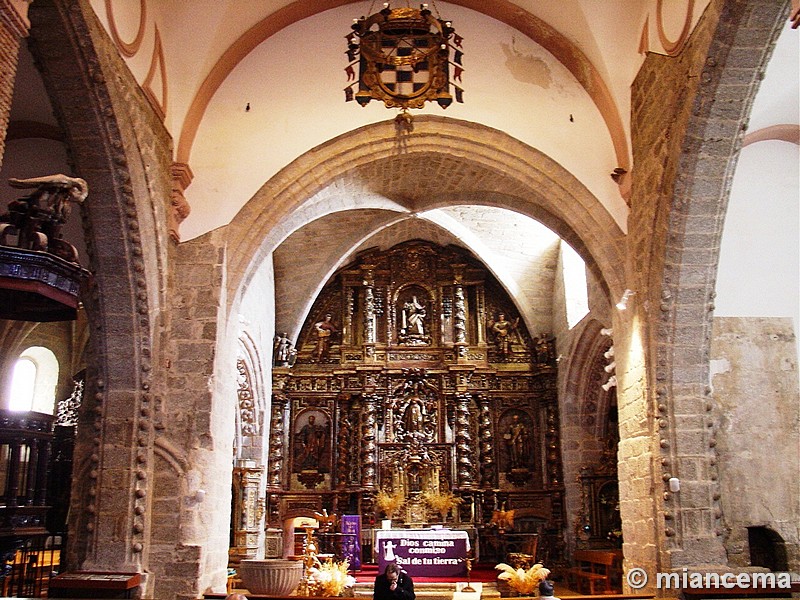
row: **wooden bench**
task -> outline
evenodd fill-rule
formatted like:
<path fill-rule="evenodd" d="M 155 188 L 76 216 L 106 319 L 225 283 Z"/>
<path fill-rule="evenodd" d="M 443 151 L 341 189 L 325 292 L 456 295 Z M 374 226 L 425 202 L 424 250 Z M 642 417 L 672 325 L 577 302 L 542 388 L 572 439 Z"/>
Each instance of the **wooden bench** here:
<path fill-rule="evenodd" d="M 619 584 L 619 569 L 620 565 L 619 552 L 596 550 L 576 550 L 574 554 L 575 566 L 565 571 L 568 586 L 578 593 L 594 595 L 599 593 L 606 594 L 620 593 Z"/>

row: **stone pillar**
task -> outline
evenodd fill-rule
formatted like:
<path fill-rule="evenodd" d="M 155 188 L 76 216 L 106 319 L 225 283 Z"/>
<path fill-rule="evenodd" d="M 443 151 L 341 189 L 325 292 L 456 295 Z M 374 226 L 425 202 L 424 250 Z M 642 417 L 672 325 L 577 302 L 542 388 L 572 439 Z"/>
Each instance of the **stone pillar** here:
<path fill-rule="evenodd" d="M 263 468 L 256 465 L 254 460 L 239 460 L 234 467 L 233 472 L 234 497 L 233 518 L 233 546 L 229 551 L 232 562 L 237 563 L 244 558 L 257 558 L 263 513 L 263 500 L 259 494 L 260 483 L 263 473 Z"/>
<path fill-rule="evenodd" d="M 475 471 L 472 459 L 472 443 L 469 425 L 469 404 L 472 399 L 471 394 L 467 393 L 462 393 L 457 395 L 456 417 L 456 426 L 455 430 L 456 442 L 457 484 L 460 489 L 470 489 L 474 487 L 474 475 Z"/>
<path fill-rule="evenodd" d="M 466 307 L 463 283 L 463 273 L 465 266 L 462 264 L 452 265 L 454 272 L 454 316 L 455 344 L 458 356 L 462 357 L 466 355 L 467 345 L 466 318 Z"/>
<path fill-rule="evenodd" d="M 497 475 L 494 460 L 494 443 L 492 429 L 492 425 L 490 401 L 487 396 L 481 395 L 479 399 L 480 412 L 479 423 L 479 433 L 480 487 L 484 489 L 493 489 L 497 487 Z"/>
<path fill-rule="evenodd" d="M 30 26 L 27 16 L 28 2 L 19 0 L 0 0 L 0 162 L 1 167 L 5 148 L 5 141 L 9 122 L 9 118 L 18 63 L 19 49 L 22 38 L 27 37 Z"/>
<path fill-rule="evenodd" d="M 362 268 L 363 272 L 364 300 L 365 298 L 364 313 L 364 346 L 365 354 L 368 359 L 374 358 L 374 347 L 376 342 L 375 319 L 374 277 L 372 265 L 364 265 Z"/>
<path fill-rule="evenodd" d="M 377 448 L 376 443 L 376 413 L 377 407 L 380 397 L 376 395 L 365 395 L 364 400 L 362 428 L 361 467 L 361 484 L 363 488 L 374 489 L 376 485 Z"/>
<path fill-rule="evenodd" d="M 273 488 L 280 489 L 282 484 L 281 477 L 284 470 L 284 429 L 285 415 L 288 405 L 288 398 L 282 394 L 273 394 L 270 433 L 268 465 L 268 487 Z"/>

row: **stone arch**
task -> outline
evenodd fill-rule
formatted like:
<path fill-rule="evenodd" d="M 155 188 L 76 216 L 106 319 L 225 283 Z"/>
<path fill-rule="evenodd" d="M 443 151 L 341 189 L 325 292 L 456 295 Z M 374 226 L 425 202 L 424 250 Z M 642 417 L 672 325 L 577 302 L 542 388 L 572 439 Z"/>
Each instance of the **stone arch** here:
<path fill-rule="evenodd" d="M 38 62 L 50 98 L 65 135 L 75 171 L 88 181 L 90 192 L 82 212 L 93 281 L 82 298 L 90 325 L 86 398 L 82 406 L 75 451 L 76 464 L 92 463 L 93 469 L 77 471 L 71 499 L 70 543 L 66 558 L 68 567 L 127 571 L 147 566 L 152 484 L 147 472 L 152 469 L 153 396 L 160 388 L 151 365 L 157 349 L 153 334 L 162 300 L 157 290 L 167 288 L 163 281 L 165 249 L 155 224 L 163 221 L 164 207 L 150 198 L 169 197 L 169 143 L 166 134 L 141 139 L 142 131 L 164 131 L 143 96 L 129 93 L 137 87 L 121 61 L 88 4 L 44 0 L 29 8 L 31 50 Z M 118 512 L 119 528 L 111 534 L 98 520 L 112 510 Z M 118 436 L 124 435 L 135 441 L 121 456 Z M 136 128 L 136 118 L 151 119 L 144 127 Z M 98 507 L 94 512 L 81 509 L 91 504 Z"/>
<path fill-rule="evenodd" d="M 786 19 L 788 4 L 756 0 L 720 3 L 720 25 L 715 32 L 701 78 L 702 84 L 694 104 L 695 109 L 687 125 L 687 141 L 680 159 L 682 176 L 676 178 L 665 250 L 665 269 L 661 296 L 670 305 L 662 320 L 666 335 L 659 339 L 655 361 L 660 365 L 664 359 L 671 367 L 658 391 L 673 400 L 669 409 L 671 422 L 676 414 L 684 414 L 697 399 L 708 397 L 709 353 L 719 246 L 732 177 L 743 140 L 747 118 L 772 49 Z M 681 497 L 675 494 L 673 504 L 677 513 L 675 545 L 687 551 L 692 544 L 689 530 L 683 531 L 693 517 L 681 511 Z M 712 534 L 721 541 L 721 509 L 712 474 L 706 510 L 715 524 Z M 684 456 L 697 454 L 695 449 L 684 446 L 678 436 L 673 436 L 671 464 L 679 463 Z M 715 471 L 714 433 L 710 431 L 703 435 L 708 449 L 708 466 L 710 474 Z M 733 109 L 727 100 L 734 94 L 740 94 L 743 72 L 750 81 L 745 98 Z M 711 240 L 697 248 L 692 240 L 693 231 L 712 232 Z M 754 49 L 752 41 L 754 37 L 768 42 Z M 733 58 L 734 53 L 750 54 L 746 61 Z M 720 548 L 719 555 L 723 563 L 727 560 L 724 550 Z M 719 160 L 727 163 L 722 169 Z"/>
<path fill-rule="evenodd" d="M 631 221 L 642 225 L 646 222 L 656 224 L 641 229 L 653 239 L 630 240 L 631 253 L 642 266 L 632 284 L 647 292 L 638 298 L 635 310 L 617 318 L 613 328 L 635 333 L 638 325 L 647 362 L 645 379 L 653 384 L 641 387 L 635 376 L 627 379 L 630 389 L 622 391 L 629 419 L 638 411 L 639 423 L 631 424 L 620 465 L 628 458 L 652 452 L 653 489 L 637 500 L 653 501 L 656 529 L 648 534 L 655 556 L 642 544 L 626 545 L 626 558 L 637 565 L 655 560 L 660 571 L 695 563 L 727 565 L 717 478 L 713 406 L 708 385 L 710 339 L 713 316 L 713 301 L 720 240 L 729 191 L 750 109 L 771 51 L 787 17 L 789 3 L 764 0 L 712 1 L 681 54 L 673 58 L 648 57 L 634 85 L 633 113 L 638 122 L 634 132 L 634 196 L 640 208 L 632 210 Z M 692 82 L 665 97 L 666 85 L 658 86 L 659 101 L 644 80 L 655 75 L 665 80 Z M 665 481 L 681 471 L 691 487 L 692 494 L 670 494 Z M 636 458 L 624 467 L 631 472 L 644 464 Z M 636 436 L 649 437 L 650 450 L 635 441 Z M 674 111 L 656 117 L 665 105 Z M 622 338 L 626 353 L 632 340 Z M 627 505 L 640 515 L 643 508 Z M 657 209 L 644 207 L 651 199 Z M 642 399 L 633 397 L 641 390 Z"/>
<path fill-rule="evenodd" d="M 449 173 L 443 169 L 430 169 L 427 176 L 414 178 L 418 185 L 433 186 L 431 171 L 436 173 L 434 195 L 423 208 L 475 202 L 507 207 L 539 220 L 565 239 L 599 276 L 599 280 L 615 295 L 625 289 L 617 265 L 623 264 L 622 245 L 624 234 L 600 202 L 566 170 L 544 154 L 499 131 L 476 124 L 440 117 L 422 116 L 415 119 L 415 132 L 399 152 L 393 120 L 366 126 L 339 137 L 301 156 L 266 183 L 234 218 L 229 227 L 228 293 L 232 301 L 246 288 L 254 271 L 289 233 L 282 225 L 292 212 L 317 195 L 350 193 L 352 203 L 367 190 L 382 185 L 384 195 L 399 202 L 411 212 L 421 209 L 421 200 L 432 196 L 410 189 L 394 190 L 381 176 L 391 166 L 404 174 L 411 174 L 411 165 L 424 159 L 458 166 Z M 393 173 L 392 182 L 410 180 Z"/>
<path fill-rule="evenodd" d="M 582 325 L 566 364 L 563 360 L 560 365 L 565 371 L 561 384 L 562 398 L 560 403 L 561 417 L 561 433 L 566 500 L 567 536 L 568 547 L 574 548 L 577 541 L 577 532 L 581 524 L 578 520 L 583 516 L 583 493 L 580 480 L 582 466 L 596 463 L 599 453 L 599 434 L 603 429 L 603 419 L 607 417 L 609 405 L 608 392 L 603 392 L 600 387 L 604 380 L 604 367 L 607 363 L 604 354 L 613 342 L 604 332 L 603 324 L 595 319 L 591 319 Z"/>

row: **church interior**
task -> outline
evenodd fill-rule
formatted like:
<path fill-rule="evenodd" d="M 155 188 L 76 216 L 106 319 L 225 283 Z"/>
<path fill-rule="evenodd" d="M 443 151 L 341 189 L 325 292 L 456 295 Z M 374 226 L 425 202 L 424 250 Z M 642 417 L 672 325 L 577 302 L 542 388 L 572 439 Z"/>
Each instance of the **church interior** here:
<path fill-rule="evenodd" d="M 456 0 L 429 2 L 343 0 L 1 0 L 0 5 L 0 418 L 0 597 L 120 597 L 191 600 L 257 592 L 241 580 L 257 562 L 298 566 L 306 596 L 316 555 L 346 560 L 351 573 L 375 573 L 394 562 L 415 577 L 467 577 L 500 564 L 548 569 L 561 594 L 702 598 L 710 584 L 664 588 L 663 573 L 784 574 L 800 594 L 800 341 L 800 0 Z"/>

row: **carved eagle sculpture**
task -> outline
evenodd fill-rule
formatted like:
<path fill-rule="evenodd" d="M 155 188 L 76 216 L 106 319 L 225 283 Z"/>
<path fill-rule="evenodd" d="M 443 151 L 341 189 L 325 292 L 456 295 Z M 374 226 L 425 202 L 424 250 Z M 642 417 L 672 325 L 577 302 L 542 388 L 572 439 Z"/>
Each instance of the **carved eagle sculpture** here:
<path fill-rule="evenodd" d="M 323 532 L 333 532 L 338 522 L 338 517 L 336 514 L 328 515 L 327 509 L 323 509 L 322 512 L 315 512 L 314 517 L 319 523 L 319 530 Z"/>
<path fill-rule="evenodd" d="M 494 510 L 490 523 L 502 530 L 511 530 L 514 526 L 514 516 L 515 510 Z"/>

